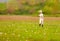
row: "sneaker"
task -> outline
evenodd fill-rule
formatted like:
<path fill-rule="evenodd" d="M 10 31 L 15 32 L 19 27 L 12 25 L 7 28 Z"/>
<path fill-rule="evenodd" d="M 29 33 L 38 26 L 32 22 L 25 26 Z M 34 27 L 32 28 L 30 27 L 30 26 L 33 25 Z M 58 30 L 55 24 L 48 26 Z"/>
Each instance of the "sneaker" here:
<path fill-rule="evenodd" d="M 41 24 L 38 25 L 41 26 Z"/>
<path fill-rule="evenodd" d="M 42 26 L 43 28 L 43 25 Z"/>

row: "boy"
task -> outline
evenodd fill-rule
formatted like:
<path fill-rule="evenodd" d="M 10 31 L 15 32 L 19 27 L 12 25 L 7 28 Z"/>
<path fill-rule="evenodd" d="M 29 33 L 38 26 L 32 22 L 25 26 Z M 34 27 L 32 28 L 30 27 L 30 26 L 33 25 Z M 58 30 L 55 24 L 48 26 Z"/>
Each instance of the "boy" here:
<path fill-rule="evenodd" d="M 42 10 L 38 11 L 40 12 L 39 17 L 40 17 L 39 20 L 39 26 L 42 26 L 43 27 L 44 16 L 43 15 Z"/>

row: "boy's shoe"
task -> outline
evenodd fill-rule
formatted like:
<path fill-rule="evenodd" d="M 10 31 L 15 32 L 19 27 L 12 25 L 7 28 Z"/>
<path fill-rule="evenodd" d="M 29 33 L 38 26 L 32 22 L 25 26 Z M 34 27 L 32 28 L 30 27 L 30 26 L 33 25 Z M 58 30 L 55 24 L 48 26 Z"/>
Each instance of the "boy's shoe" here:
<path fill-rule="evenodd" d="M 41 26 L 41 24 L 38 25 Z"/>
<path fill-rule="evenodd" d="M 43 28 L 43 25 L 42 26 Z"/>

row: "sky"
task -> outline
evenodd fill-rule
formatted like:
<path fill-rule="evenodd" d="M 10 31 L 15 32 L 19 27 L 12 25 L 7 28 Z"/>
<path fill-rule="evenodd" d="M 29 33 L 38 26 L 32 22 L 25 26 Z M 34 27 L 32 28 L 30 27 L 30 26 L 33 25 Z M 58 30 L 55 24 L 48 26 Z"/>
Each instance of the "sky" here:
<path fill-rule="evenodd" d="M 0 0 L 0 2 L 6 2 L 8 0 Z"/>

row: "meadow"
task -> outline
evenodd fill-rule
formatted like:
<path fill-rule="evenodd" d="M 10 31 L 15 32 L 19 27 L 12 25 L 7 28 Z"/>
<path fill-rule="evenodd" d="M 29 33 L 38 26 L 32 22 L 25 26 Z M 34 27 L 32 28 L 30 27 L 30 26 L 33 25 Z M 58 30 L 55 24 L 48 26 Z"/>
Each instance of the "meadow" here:
<path fill-rule="evenodd" d="M 6 21 L 2 20 L 4 21 L 0 20 L 0 41 L 60 41 L 60 20 L 45 20 L 44 23 L 44 27 L 39 26 L 38 21 L 39 20 L 35 21 L 27 21 L 21 20 L 23 21 L 18 21 L 12 20 L 14 21 L 9 20 L 8 22 L 8 20 Z"/>

